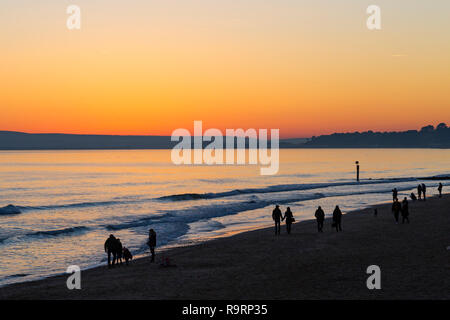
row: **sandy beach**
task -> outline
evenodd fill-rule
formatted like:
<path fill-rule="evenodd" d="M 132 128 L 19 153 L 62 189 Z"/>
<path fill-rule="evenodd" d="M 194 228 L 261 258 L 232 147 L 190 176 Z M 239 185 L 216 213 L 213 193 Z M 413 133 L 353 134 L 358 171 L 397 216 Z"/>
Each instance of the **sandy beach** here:
<path fill-rule="evenodd" d="M 68 290 L 66 286 L 67 276 L 58 276 L 32 282 L 16 284 L 0 288 L 0 299 L 450 299 L 450 227 L 450 196 L 445 194 L 442 198 L 430 198 L 426 201 L 410 202 L 410 224 L 395 224 L 390 204 L 378 205 L 378 217 L 373 216 L 374 208 L 348 213 L 343 218 L 343 232 L 337 233 L 331 229 L 331 220 L 325 220 L 324 233 L 318 234 L 315 221 L 306 221 L 293 224 L 292 235 L 287 235 L 284 224 L 281 236 L 276 237 L 272 228 L 251 231 L 187 247 L 171 249 L 157 255 L 157 263 L 151 265 L 148 258 L 137 259 L 129 266 L 124 265 L 110 269 L 103 267 L 82 271 L 82 290 Z M 369 290 L 365 284 L 369 275 L 365 271 L 369 265 L 378 265 L 381 269 L 381 290 Z M 161 256 L 168 256 L 177 267 L 167 268 L 158 267 Z"/>

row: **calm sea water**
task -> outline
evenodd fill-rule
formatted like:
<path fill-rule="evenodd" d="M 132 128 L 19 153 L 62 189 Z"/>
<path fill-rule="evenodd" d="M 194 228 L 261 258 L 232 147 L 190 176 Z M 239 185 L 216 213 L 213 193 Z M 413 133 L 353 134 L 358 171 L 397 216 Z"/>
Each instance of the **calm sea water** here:
<path fill-rule="evenodd" d="M 30 280 L 64 272 L 69 265 L 75 264 L 85 268 L 105 263 L 103 244 L 109 234 L 114 233 L 136 256 L 148 252 L 146 244 L 149 227 L 157 230 L 159 247 L 178 246 L 223 236 L 271 224 L 271 212 L 274 205 L 290 206 L 297 220 L 312 219 L 316 205 L 321 205 L 329 216 L 337 203 L 345 212 L 376 203 L 391 201 L 391 188 L 398 187 L 401 196 L 409 194 L 420 182 L 426 182 L 430 194 L 435 194 L 438 181 L 421 181 L 420 177 L 446 175 L 450 174 L 450 150 L 422 149 L 298 149 L 280 151 L 280 172 L 273 176 L 259 176 L 259 166 L 174 166 L 170 160 L 170 150 L 64 151 L 0 151 L 0 285 Z M 355 159 L 361 162 L 361 183 L 355 183 Z M 4 207 L 10 204 L 16 206 L 22 213 L 14 214 Z"/>

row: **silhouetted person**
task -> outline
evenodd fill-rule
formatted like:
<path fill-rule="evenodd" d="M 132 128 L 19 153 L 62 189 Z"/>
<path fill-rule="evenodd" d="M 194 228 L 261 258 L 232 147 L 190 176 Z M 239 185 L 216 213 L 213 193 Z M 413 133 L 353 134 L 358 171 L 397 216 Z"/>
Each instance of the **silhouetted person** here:
<path fill-rule="evenodd" d="M 398 198 L 398 192 L 397 188 L 395 188 L 392 190 L 393 196 L 393 201 Z"/>
<path fill-rule="evenodd" d="M 340 206 L 336 206 L 333 212 L 333 223 L 335 227 L 337 232 L 340 231 L 342 231 L 341 225 L 342 213 L 339 207 Z"/>
<path fill-rule="evenodd" d="M 426 201 L 426 186 L 423 182 L 422 185 L 422 190 L 423 196 L 423 200 Z"/>
<path fill-rule="evenodd" d="M 131 253 L 128 248 L 124 247 L 123 248 L 123 258 L 125 259 L 126 265 L 128 265 L 130 260 L 134 259 L 133 258 L 132 254 Z"/>
<path fill-rule="evenodd" d="M 412 192 L 410 196 L 413 201 L 416 201 L 417 199 L 414 193 Z"/>
<path fill-rule="evenodd" d="M 403 201 L 402 202 L 401 215 L 402 213 L 402 222 L 403 224 L 406 220 L 409 224 L 409 211 L 407 198 L 405 197 Z"/>
<path fill-rule="evenodd" d="M 152 229 L 150 229 L 149 232 L 149 237 L 148 244 L 150 249 L 151 255 L 151 262 L 154 262 L 155 258 L 155 254 L 156 240 L 156 232 Z"/>
<path fill-rule="evenodd" d="M 420 183 L 417 188 L 418 190 L 418 199 L 421 200 L 422 196 L 422 186 Z"/>
<path fill-rule="evenodd" d="M 399 216 L 400 213 L 402 208 L 400 203 L 397 198 L 393 203 L 392 207 L 392 211 L 393 211 L 396 223 L 397 224 L 398 224 Z"/>
<path fill-rule="evenodd" d="M 295 220 L 292 213 L 289 206 L 288 206 L 283 219 L 287 220 L 286 221 L 286 226 L 288 235 L 289 234 L 291 233 L 291 226 L 292 224 Z"/>
<path fill-rule="evenodd" d="M 443 197 L 442 196 L 442 193 L 443 187 L 442 183 L 439 183 L 438 190 L 439 194 L 439 198 Z"/>
<path fill-rule="evenodd" d="M 323 232 L 323 227 L 325 216 L 325 214 L 321 207 L 322 206 L 319 206 L 315 213 L 315 215 L 317 222 L 318 232 Z"/>
<path fill-rule="evenodd" d="M 377 217 L 378 213 L 378 211 L 376 207 L 374 210 L 374 216 Z"/>
<path fill-rule="evenodd" d="M 116 261 L 116 253 L 115 249 L 116 243 L 116 239 L 112 233 L 106 241 L 105 240 L 104 249 L 106 253 L 107 251 L 108 259 L 108 267 L 114 266 L 114 265 Z M 111 264 L 111 254 L 113 258 Z"/>
<path fill-rule="evenodd" d="M 279 205 L 276 205 L 275 209 L 273 210 L 272 217 L 275 223 L 275 234 L 278 235 L 280 234 L 280 225 L 282 217 L 282 214 L 280 208 L 279 210 Z"/>
<path fill-rule="evenodd" d="M 122 259 L 122 255 L 123 247 L 121 242 L 119 238 L 117 238 L 116 241 L 115 248 L 117 259 L 117 264 L 121 264 L 123 263 Z"/>

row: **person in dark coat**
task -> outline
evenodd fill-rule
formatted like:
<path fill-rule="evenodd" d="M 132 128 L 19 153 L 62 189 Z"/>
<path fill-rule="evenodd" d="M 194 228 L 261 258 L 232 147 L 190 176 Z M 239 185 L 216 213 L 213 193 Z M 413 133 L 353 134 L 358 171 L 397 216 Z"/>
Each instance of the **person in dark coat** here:
<path fill-rule="evenodd" d="M 336 206 L 333 212 L 333 224 L 336 229 L 337 233 L 338 231 L 342 231 L 341 222 L 342 217 L 342 213 L 339 207 L 340 206 Z"/>
<path fill-rule="evenodd" d="M 289 206 L 286 211 L 283 219 L 286 220 L 286 226 L 288 235 L 289 234 L 291 233 L 291 226 L 292 224 L 295 220 L 292 213 Z"/>
<path fill-rule="evenodd" d="M 401 215 L 402 213 L 402 222 L 403 224 L 406 220 L 409 224 L 409 214 L 408 201 L 406 196 L 402 202 Z"/>
<path fill-rule="evenodd" d="M 393 201 L 398 198 L 398 192 L 397 188 L 395 188 L 392 190 L 393 196 Z"/>
<path fill-rule="evenodd" d="M 400 213 L 402 208 L 400 203 L 397 198 L 393 203 L 392 207 L 392 211 L 393 211 L 396 223 L 397 224 L 398 224 L 399 216 Z"/>
<path fill-rule="evenodd" d="M 417 199 L 414 193 L 412 192 L 410 196 L 413 201 L 416 201 Z"/>
<path fill-rule="evenodd" d="M 150 229 L 149 232 L 149 236 L 148 245 L 150 249 L 151 255 L 151 262 L 154 262 L 155 258 L 156 237 L 156 232 L 152 229 Z"/>
<path fill-rule="evenodd" d="M 423 196 L 423 200 L 426 201 L 426 186 L 423 182 L 422 185 L 422 190 Z"/>
<path fill-rule="evenodd" d="M 116 241 L 115 249 L 116 253 L 117 260 L 117 264 L 121 264 L 123 263 L 122 259 L 123 247 L 121 242 L 119 238 L 117 238 Z"/>
<path fill-rule="evenodd" d="M 417 188 L 418 192 L 418 199 L 421 200 L 422 198 L 422 186 L 420 183 Z"/>
<path fill-rule="evenodd" d="M 282 213 L 279 207 L 279 205 L 276 205 L 276 206 L 272 213 L 272 217 L 275 223 L 275 235 L 279 235 L 280 233 L 280 225 L 282 217 Z"/>
<path fill-rule="evenodd" d="M 104 249 L 108 256 L 108 267 L 113 267 L 116 261 L 116 249 L 115 251 L 116 243 L 116 238 L 113 236 L 115 235 L 110 234 L 109 238 L 105 241 L 104 248 Z M 112 263 L 111 260 L 111 254 L 112 256 Z"/>
<path fill-rule="evenodd" d="M 439 194 L 439 198 L 443 197 L 442 196 L 442 193 L 443 187 L 442 183 L 439 183 L 438 190 Z"/>
<path fill-rule="evenodd" d="M 325 216 L 325 214 L 321 207 L 322 206 L 319 206 L 315 213 L 316 220 L 317 222 L 318 232 L 323 232 L 323 227 Z"/>

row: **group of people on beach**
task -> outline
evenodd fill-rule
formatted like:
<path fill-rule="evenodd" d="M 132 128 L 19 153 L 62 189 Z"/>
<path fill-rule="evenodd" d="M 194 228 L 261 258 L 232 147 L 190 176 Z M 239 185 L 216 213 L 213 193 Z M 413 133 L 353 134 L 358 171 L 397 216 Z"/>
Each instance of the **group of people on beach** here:
<path fill-rule="evenodd" d="M 116 264 L 122 264 L 122 260 L 123 258 L 127 266 L 133 257 L 129 249 L 123 246 L 120 239 L 111 234 L 104 244 L 104 249 L 108 256 L 108 267 L 112 267 Z M 278 204 L 272 212 L 272 218 L 275 224 L 275 235 L 280 235 L 282 221 L 286 221 L 286 226 L 287 234 L 291 233 L 292 222 L 296 222 L 290 207 L 287 207 L 284 216 Z M 403 201 L 400 204 L 398 197 L 398 192 L 397 188 L 392 189 L 393 197 L 392 211 L 397 225 L 398 225 L 400 213 L 402 217 L 402 223 L 409 222 L 409 207 L 407 197 L 404 197 Z M 332 215 L 332 228 L 335 228 L 336 232 L 342 231 L 342 212 L 337 204 Z M 150 229 L 147 244 L 149 246 L 151 255 L 151 262 L 155 262 L 156 232 L 152 229 Z M 318 233 L 322 233 L 325 219 L 325 212 L 319 205 L 315 213 L 317 224 Z M 418 196 L 419 200 L 426 200 L 426 185 L 423 183 L 418 185 Z M 442 197 L 443 184 L 439 183 L 438 189 L 439 193 L 439 197 Z M 411 193 L 411 199 L 415 201 L 417 199 L 414 193 Z M 377 215 L 377 209 L 375 209 L 375 215 Z"/>
<path fill-rule="evenodd" d="M 124 259 L 127 266 L 133 257 L 129 249 L 123 246 L 119 238 L 117 238 L 111 233 L 109 237 L 105 242 L 104 249 L 107 254 L 108 258 L 108 267 L 113 267 L 117 264 L 122 264 Z M 149 229 L 149 237 L 147 243 L 150 249 L 151 255 L 151 262 L 155 261 L 156 234 L 156 233 L 153 229 Z"/>
<path fill-rule="evenodd" d="M 424 183 L 420 183 L 417 188 L 418 198 L 420 201 L 423 198 L 424 201 L 426 201 L 426 192 L 427 188 L 425 184 Z M 438 188 L 439 198 L 443 197 L 442 196 L 443 187 L 442 183 L 439 183 Z M 410 195 L 410 198 L 414 201 L 418 200 L 417 199 L 417 198 L 413 191 Z M 397 191 L 395 187 L 393 191 L 393 195 L 394 201 L 397 196 Z M 395 190 L 395 194 L 394 192 Z"/>
<path fill-rule="evenodd" d="M 396 224 L 398 224 L 400 215 L 402 216 L 402 223 L 409 222 L 409 206 L 407 197 L 406 196 L 400 204 L 398 197 L 398 192 L 397 188 L 392 189 L 393 199 L 392 212 L 393 212 Z M 292 224 L 295 220 L 289 206 L 287 208 L 284 217 L 278 204 L 272 212 L 272 218 L 275 223 L 275 235 L 280 235 L 280 226 L 282 221 L 286 219 L 286 225 L 287 233 L 290 234 Z M 342 231 L 342 212 L 337 204 L 332 215 L 332 228 L 335 228 L 336 232 Z M 317 223 L 318 232 L 323 232 L 325 216 L 323 209 L 319 206 L 315 213 L 315 216 Z M 418 185 L 418 196 L 419 200 L 426 200 L 426 185 L 423 183 Z M 442 197 L 443 186 L 440 182 L 438 186 L 439 197 Z M 417 198 L 413 192 L 411 195 L 411 199 L 415 201 Z M 378 212 L 375 208 L 375 217 Z"/>
<path fill-rule="evenodd" d="M 280 235 L 280 226 L 282 221 L 286 219 L 286 225 L 287 233 L 290 234 L 291 230 L 292 223 L 295 222 L 291 209 L 287 207 L 284 217 L 281 211 L 279 205 L 276 206 L 272 213 L 272 218 L 275 223 L 275 235 Z M 341 220 L 342 222 L 342 212 L 337 204 L 333 212 L 332 221 L 332 227 L 336 229 L 336 232 L 342 231 Z M 323 232 L 323 226 L 325 218 L 325 214 L 320 205 L 315 213 L 316 220 L 317 222 L 318 232 Z"/>
<path fill-rule="evenodd" d="M 286 226 L 288 235 L 289 234 L 291 233 L 291 226 L 294 221 L 295 223 L 295 220 L 291 211 L 290 207 L 287 207 L 284 217 L 279 207 L 279 205 L 276 205 L 276 206 L 272 213 L 272 219 L 274 220 L 275 224 L 275 235 L 279 235 L 280 233 L 280 229 L 281 221 L 286 220 Z"/>
<path fill-rule="evenodd" d="M 394 201 L 392 207 L 392 212 L 394 213 L 394 217 L 396 222 L 397 225 L 399 221 L 399 216 L 401 212 L 402 218 L 402 223 L 406 222 L 409 223 L 409 209 L 407 197 L 404 197 L 404 199 L 401 204 L 398 199 L 399 198 L 394 198 Z"/>
<path fill-rule="evenodd" d="M 341 220 L 342 222 L 342 212 L 337 204 L 332 215 L 332 228 L 336 228 L 336 232 L 342 231 Z M 325 214 L 321 206 L 319 206 L 315 213 L 315 217 L 317 222 L 318 232 L 323 232 L 323 225 L 325 217 Z"/>
<path fill-rule="evenodd" d="M 112 267 L 117 264 L 123 264 L 123 258 L 128 266 L 129 262 L 133 257 L 129 249 L 123 246 L 120 239 L 115 237 L 112 233 L 109 237 L 105 242 L 104 249 L 108 256 L 108 267 Z"/>
<path fill-rule="evenodd" d="M 392 211 L 397 225 L 399 221 L 400 212 L 402 217 L 402 223 L 409 222 L 409 209 L 407 197 L 406 196 L 400 204 L 398 197 L 398 192 L 397 188 L 392 189 L 393 200 Z M 420 183 L 417 188 L 418 194 L 418 200 L 420 200 L 426 201 L 426 197 L 427 187 L 424 183 Z M 439 183 L 438 187 L 439 197 L 440 198 L 442 197 L 442 193 L 443 187 L 442 183 Z M 410 195 L 410 197 L 414 202 L 417 198 L 413 191 Z"/>

